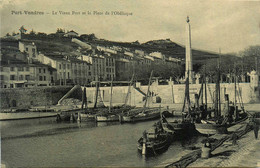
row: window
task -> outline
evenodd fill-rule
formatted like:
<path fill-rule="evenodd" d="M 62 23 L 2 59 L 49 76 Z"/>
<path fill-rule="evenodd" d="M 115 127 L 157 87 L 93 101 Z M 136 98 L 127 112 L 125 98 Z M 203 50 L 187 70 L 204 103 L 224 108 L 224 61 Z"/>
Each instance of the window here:
<path fill-rule="evenodd" d="M 0 80 L 4 80 L 4 75 L 0 75 Z"/>
<path fill-rule="evenodd" d="M 41 73 L 41 68 L 39 68 L 39 73 Z"/>
<path fill-rule="evenodd" d="M 70 73 L 68 71 L 68 79 L 70 79 Z"/>
<path fill-rule="evenodd" d="M 1 66 L 0 71 L 3 72 L 4 70 L 3 66 L 2 68 Z"/>
<path fill-rule="evenodd" d="M 42 81 L 43 80 L 42 76 L 39 76 L 39 81 Z"/>
<path fill-rule="evenodd" d="M 28 52 L 28 47 L 26 47 L 26 51 Z"/>
<path fill-rule="evenodd" d="M 70 69 L 70 65 L 68 63 L 67 65 L 67 69 Z"/>
<path fill-rule="evenodd" d="M 10 88 L 13 88 L 13 84 L 10 84 Z"/>
<path fill-rule="evenodd" d="M 45 69 L 43 69 L 43 73 L 45 73 Z"/>
<path fill-rule="evenodd" d="M 32 51 L 34 55 L 36 50 L 35 49 L 35 48 L 32 48 Z"/>
<path fill-rule="evenodd" d="M 44 81 L 46 81 L 46 76 L 44 76 Z"/>
<path fill-rule="evenodd" d="M 61 64 L 59 64 L 59 69 L 61 69 Z"/>
<path fill-rule="evenodd" d="M 18 71 L 23 71 L 23 67 L 18 67 Z"/>
<path fill-rule="evenodd" d="M 90 75 L 88 76 L 91 76 L 91 72 L 87 73 Z"/>
<path fill-rule="evenodd" d="M 26 75 L 25 78 L 26 80 L 30 80 L 30 75 Z"/>
<path fill-rule="evenodd" d="M 50 75 L 54 74 L 53 73 L 50 69 Z"/>
<path fill-rule="evenodd" d="M 23 80 L 23 75 L 20 75 L 19 78 L 19 80 Z"/>
<path fill-rule="evenodd" d="M 10 80 L 15 80 L 15 75 L 10 75 Z"/>
<path fill-rule="evenodd" d="M 29 71 L 29 67 L 26 67 L 26 71 Z"/>

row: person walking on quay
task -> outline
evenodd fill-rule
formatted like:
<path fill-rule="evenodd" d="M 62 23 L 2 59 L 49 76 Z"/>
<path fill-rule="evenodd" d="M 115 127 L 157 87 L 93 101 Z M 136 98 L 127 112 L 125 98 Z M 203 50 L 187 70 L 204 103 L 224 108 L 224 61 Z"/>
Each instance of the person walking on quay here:
<path fill-rule="evenodd" d="M 254 120 L 253 125 L 254 132 L 255 138 L 256 139 L 258 139 L 258 136 L 259 126 Z"/>

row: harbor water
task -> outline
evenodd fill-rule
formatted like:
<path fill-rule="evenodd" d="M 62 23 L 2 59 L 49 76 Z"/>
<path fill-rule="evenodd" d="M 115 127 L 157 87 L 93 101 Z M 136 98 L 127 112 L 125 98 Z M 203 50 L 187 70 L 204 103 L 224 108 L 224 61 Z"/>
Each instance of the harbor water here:
<path fill-rule="evenodd" d="M 1 141 L 2 163 L 11 167 L 79 167 L 104 166 L 135 167 L 148 167 L 160 165 L 170 159 L 175 157 L 188 147 L 200 142 L 202 137 L 196 136 L 173 142 L 169 148 L 165 153 L 153 157 L 145 158 L 137 152 L 137 140 L 141 137 L 144 130 L 150 128 L 156 121 L 150 121 L 132 124 L 119 124 L 118 122 L 108 123 L 82 122 L 80 124 L 76 123 L 57 123 L 55 118 L 45 118 L 43 119 L 17 120 L 15 121 L 1 121 Z"/>

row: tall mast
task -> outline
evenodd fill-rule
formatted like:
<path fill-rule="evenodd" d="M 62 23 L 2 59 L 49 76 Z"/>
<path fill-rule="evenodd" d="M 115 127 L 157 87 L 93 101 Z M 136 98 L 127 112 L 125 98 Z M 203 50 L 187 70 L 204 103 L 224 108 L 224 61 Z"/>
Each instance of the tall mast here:
<path fill-rule="evenodd" d="M 148 99 L 148 93 L 150 98 L 150 91 L 151 79 L 153 74 L 153 70 L 152 69 L 151 74 L 149 80 L 147 92 L 145 102 L 144 107 L 146 107 Z"/>
<path fill-rule="evenodd" d="M 134 75 L 135 74 L 133 74 L 129 84 L 128 90 L 125 100 L 125 105 L 124 103 L 125 107 L 128 101 L 131 90 L 132 82 L 133 84 Z M 131 103 L 131 99 L 130 97 L 130 101 Z"/>
<path fill-rule="evenodd" d="M 207 88 L 206 81 L 207 83 L 206 78 L 206 65 L 205 63 L 204 74 L 205 88 L 204 86 L 205 90 L 205 109 L 207 112 Z"/>
<path fill-rule="evenodd" d="M 218 59 L 217 72 L 216 80 L 215 95 L 215 110 L 214 117 L 219 117 L 219 95 L 220 91 L 219 76 L 219 61 Z"/>
<path fill-rule="evenodd" d="M 219 105 L 218 110 L 218 116 L 221 116 L 221 95 L 219 94 L 221 94 L 220 79 L 220 65 L 221 53 L 221 49 L 219 49 L 219 53 L 218 66 L 218 83 L 219 85 L 218 92 L 219 90 L 218 97 L 219 95 L 218 100 L 219 104 L 217 105 Z"/>
<path fill-rule="evenodd" d="M 98 93 L 99 87 L 98 83 L 99 83 L 97 80 L 96 84 L 96 88 L 95 97 L 95 101 L 94 108 L 98 107 L 97 106 Z"/>
<path fill-rule="evenodd" d="M 236 105 L 237 107 L 236 102 L 236 93 L 237 95 L 236 90 L 237 92 L 236 83 L 236 79 L 237 81 L 236 74 L 236 63 L 234 67 L 235 68 L 234 71 L 234 92 L 235 90 L 234 95 L 234 100 L 235 114 L 235 121 L 237 118 L 238 113 L 237 115 L 237 110 Z"/>
<path fill-rule="evenodd" d="M 112 102 L 112 93 L 113 89 L 112 91 L 113 87 L 113 77 L 112 75 L 111 83 L 110 96 L 110 101 L 109 110 L 109 114 L 111 112 Z"/>

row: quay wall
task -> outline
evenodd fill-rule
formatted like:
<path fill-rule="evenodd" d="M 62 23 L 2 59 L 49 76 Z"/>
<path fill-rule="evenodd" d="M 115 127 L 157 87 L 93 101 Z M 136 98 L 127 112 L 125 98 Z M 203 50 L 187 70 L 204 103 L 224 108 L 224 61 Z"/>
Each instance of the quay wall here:
<path fill-rule="evenodd" d="M 151 85 L 150 90 L 153 94 L 153 103 L 159 103 L 161 98 L 161 103 L 164 104 L 178 103 L 182 104 L 184 100 L 185 90 L 185 84 L 173 84 L 171 83 L 167 85 L 159 85 L 156 82 Z M 239 83 L 237 86 L 237 95 L 242 95 L 237 97 L 237 103 L 243 102 L 244 103 L 260 103 L 260 88 L 253 86 L 249 83 Z M 113 92 L 112 98 L 112 102 L 117 103 L 124 103 L 126 95 L 128 91 L 128 86 L 117 86 L 113 87 L 112 94 Z M 139 104 L 143 102 L 145 95 L 147 92 L 148 86 L 139 86 L 140 90 L 145 94 L 143 94 L 135 88 L 131 87 L 131 105 Z M 229 100 L 234 102 L 235 90 L 234 83 L 220 83 L 221 92 L 220 90 L 221 98 L 221 102 L 224 103 L 225 99 L 224 95 L 227 94 L 229 95 Z M 215 95 L 215 89 L 216 85 L 213 83 L 207 84 L 207 103 L 213 103 Z M 202 84 L 190 84 L 189 88 L 190 92 L 190 98 L 192 103 L 194 103 L 195 98 L 194 94 L 199 94 L 200 89 Z M 109 102 L 110 98 L 110 93 L 111 87 L 100 87 L 101 95 L 104 102 Z M 95 88 L 87 87 L 87 97 L 88 101 L 94 102 L 95 96 Z M 205 92 L 203 96 L 205 103 Z M 130 99 L 128 103 L 130 103 Z"/>
<path fill-rule="evenodd" d="M 47 87 L 42 87 L 24 88 L 20 88 L 2 89 L 0 90 L 1 102 L 0 100 L 1 109 L 12 108 L 26 109 L 32 106 L 41 106 L 52 105 L 57 104 L 58 100 L 72 88 L 71 86 L 51 86 Z"/>

